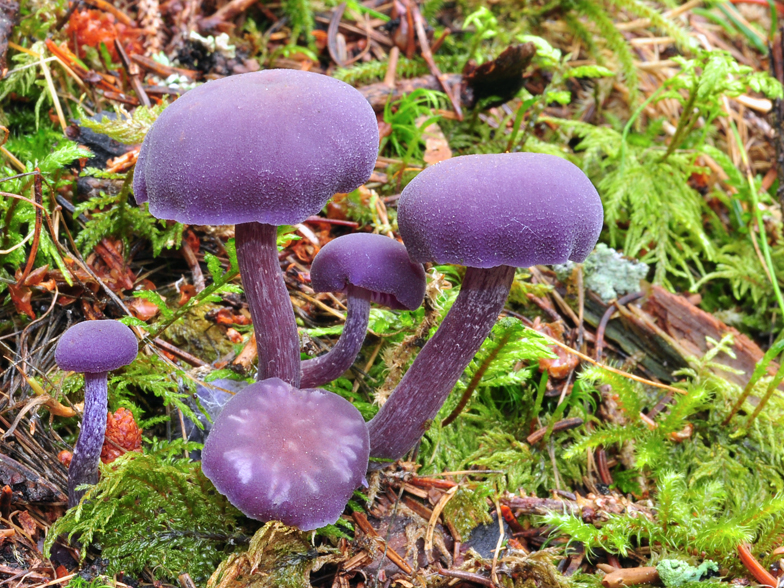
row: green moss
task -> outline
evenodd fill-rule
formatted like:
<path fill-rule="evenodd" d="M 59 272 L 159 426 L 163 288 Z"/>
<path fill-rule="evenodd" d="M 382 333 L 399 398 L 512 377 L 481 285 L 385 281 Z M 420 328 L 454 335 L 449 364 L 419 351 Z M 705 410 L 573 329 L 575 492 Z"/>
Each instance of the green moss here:
<path fill-rule="evenodd" d="M 474 490 L 461 486 L 444 508 L 445 519 L 451 522 L 464 540 L 468 538 L 470 531 L 478 525 L 493 522 L 488 513 L 487 497 L 492 493 L 487 487 Z"/>

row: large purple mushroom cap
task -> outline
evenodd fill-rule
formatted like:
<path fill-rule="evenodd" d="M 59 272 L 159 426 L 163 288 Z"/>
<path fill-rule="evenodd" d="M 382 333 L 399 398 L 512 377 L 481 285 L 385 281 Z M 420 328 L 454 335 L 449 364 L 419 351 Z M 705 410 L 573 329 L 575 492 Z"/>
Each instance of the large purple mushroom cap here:
<path fill-rule="evenodd" d="M 391 238 L 369 233 L 354 233 L 337 238 L 325 245 L 314 258 L 310 274 L 312 286 L 316 292 L 342 292 L 350 285 L 371 291 L 371 300 L 393 309 L 403 309 L 414 310 L 420 306 L 425 295 L 426 283 L 425 273 L 421 264 L 412 262 L 404 245 Z"/>
<path fill-rule="evenodd" d="M 69 328 L 60 338 L 55 351 L 55 361 L 62 370 L 83 373 L 100 373 L 115 370 L 132 362 L 138 353 L 138 342 L 132 330 L 124 324 L 114 320 L 97 320 L 79 323 Z"/>
<path fill-rule="evenodd" d="M 401 235 L 412 259 L 419 262 L 451 263 L 480 268 L 490 268 L 503 265 L 517 267 L 583 261 L 594 247 L 603 224 L 603 207 L 596 189 L 580 169 L 566 160 L 556 156 L 530 153 L 508 153 L 456 157 L 425 169 L 405 188 L 399 201 L 398 220 Z"/>
<path fill-rule="evenodd" d="M 351 191 L 368 180 L 375 163 L 378 147 L 378 128 L 373 110 L 364 97 L 351 86 L 328 76 L 303 71 L 276 69 L 238 75 L 209 82 L 186 93 L 164 111 L 149 131 L 142 146 L 134 178 L 134 191 L 138 203 L 149 201 L 150 212 L 156 217 L 192 224 L 232 224 L 254 222 L 272 225 L 295 224 L 318 212 L 334 193 Z"/>
<path fill-rule="evenodd" d="M 359 412 L 350 402 L 335 394 L 319 389 L 298 390 L 275 377 L 251 385 L 238 393 L 227 403 L 213 427 L 202 452 L 202 469 L 219 491 L 247 516 L 262 521 L 278 520 L 302 530 L 312 530 L 334 522 L 339 518 L 355 489 L 363 483 L 369 456 L 369 439 L 365 423 Z"/>

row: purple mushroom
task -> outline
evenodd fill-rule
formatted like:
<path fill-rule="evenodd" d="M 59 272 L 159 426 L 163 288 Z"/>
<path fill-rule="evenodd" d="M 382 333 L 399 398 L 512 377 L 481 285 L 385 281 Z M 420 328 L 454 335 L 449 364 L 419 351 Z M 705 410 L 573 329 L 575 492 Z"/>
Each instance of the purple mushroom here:
<path fill-rule="evenodd" d="M 83 418 L 80 433 L 75 446 L 69 470 L 68 485 L 68 504 L 71 508 L 77 504 L 85 492 L 75 490 L 80 485 L 97 483 L 99 476 L 99 463 L 106 430 L 108 397 L 107 382 L 108 372 L 127 365 L 133 361 L 138 351 L 138 342 L 132 330 L 122 323 L 112 320 L 98 320 L 78 323 L 67 330 L 60 339 L 55 350 L 55 360 L 61 370 L 85 373 L 85 396 Z"/>
<path fill-rule="evenodd" d="M 336 522 L 356 488 L 365 482 L 369 453 L 369 441 L 366 425 L 358 410 L 349 402 L 336 394 L 318 389 L 299 390 L 276 377 L 249 385 L 230 399 L 215 422 L 202 451 L 202 468 L 205 474 L 235 507 L 251 518 L 263 521 L 278 520 L 306 531 Z"/>
<path fill-rule="evenodd" d="M 603 209 L 598 193 L 585 175 L 574 164 L 555 156 L 527 153 L 458 156 L 424 170 L 405 188 L 399 201 L 398 218 L 401 235 L 412 259 L 419 262 L 451 263 L 467 266 L 460 293 L 436 333 L 427 343 L 388 400 L 368 424 L 371 442 L 371 455 L 376 458 L 399 459 L 416 444 L 488 334 L 505 304 L 514 276 L 515 267 L 583 261 L 595 245 L 603 225 Z"/>
<path fill-rule="evenodd" d="M 426 285 L 425 273 L 422 265 L 411 261 L 405 247 L 395 240 L 381 235 L 365 233 L 354 233 L 337 238 L 321 249 L 314 259 L 311 268 L 311 283 L 316 292 L 346 292 L 348 300 L 347 316 L 343 332 L 338 341 L 327 354 L 302 362 L 302 374 L 301 387 L 306 388 L 322 385 L 337 378 L 351 367 L 360 350 L 366 334 L 369 319 L 370 303 L 375 302 L 393 309 L 403 309 L 414 310 L 420 306 L 424 297 Z"/>
<path fill-rule="evenodd" d="M 156 217 L 191 224 L 236 224 L 236 241 L 240 270 L 254 325 L 259 356 L 259 380 L 277 376 L 297 387 L 300 378 L 299 341 L 293 311 L 279 264 L 276 245 L 276 225 L 295 224 L 318 212 L 334 193 L 352 191 L 368 179 L 375 164 L 378 146 L 378 130 L 374 112 L 363 96 L 351 86 L 327 76 L 301 71 L 280 69 L 243 74 L 212 81 L 186 93 L 163 112 L 145 137 L 134 176 L 134 192 L 138 203 L 149 202 L 150 212 Z"/>

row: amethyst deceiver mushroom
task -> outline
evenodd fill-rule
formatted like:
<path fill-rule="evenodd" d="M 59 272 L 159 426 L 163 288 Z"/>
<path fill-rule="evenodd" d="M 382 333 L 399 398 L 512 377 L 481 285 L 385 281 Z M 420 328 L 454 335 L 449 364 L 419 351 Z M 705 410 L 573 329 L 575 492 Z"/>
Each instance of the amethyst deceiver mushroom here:
<path fill-rule="evenodd" d="M 369 451 L 368 429 L 359 411 L 349 402 L 336 394 L 318 389 L 296 389 L 276 377 L 249 385 L 230 399 L 213 426 L 202 451 L 202 470 L 230 502 L 247 516 L 262 521 L 278 520 L 306 531 L 336 522 L 356 488 L 365 482 Z"/>
<path fill-rule="evenodd" d="M 55 351 L 55 360 L 60 370 L 84 373 L 85 381 L 85 395 L 83 417 L 80 433 L 75 446 L 68 476 L 68 504 L 71 508 L 77 504 L 85 492 L 75 490 L 80 485 L 97 483 L 99 476 L 99 463 L 106 430 L 107 418 L 108 393 L 107 384 L 108 372 L 127 365 L 133 361 L 138 352 L 138 343 L 133 331 L 127 326 L 115 320 L 98 320 L 81 322 L 71 327 L 61 336 Z"/>
<path fill-rule="evenodd" d="M 458 264 L 467 266 L 460 292 L 438 330 L 423 348 L 388 400 L 368 425 L 371 442 L 371 457 L 398 460 L 416 444 L 488 334 L 505 304 L 514 276 L 515 267 L 583 261 L 594 247 L 603 225 L 603 208 L 598 192 L 579 168 L 558 156 L 527 153 L 458 156 L 424 170 L 403 190 L 398 207 L 398 227 L 413 261 Z"/>
<path fill-rule="evenodd" d="M 375 302 L 396 310 L 414 310 L 420 306 L 425 295 L 426 279 L 422 265 L 411 261 L 405 247 L 394 239 L 376 234 L 356 233 L 339 237 L 325 245 L 313 259 L 310 275 L 312 287 L 317 292 L 347 292 L 347 314 L 344 329 L 338 341 L 329 352 L 316 358 L 303 361 L 301 387 L 306 388 L 317 386 L 334 380 L 350 368 L 357 356 L 364 341 L 369 321 L 370 302 Z"/>
<path fill-rule="evenodd" d="M 186 93 L 164 111 L 151 128 L 142 145 L 134 177 L 134 193 L 138 203 L 149 202 L 150 213 L 159 218 L 191 224 L 236 224 L 236 243 L 240 270 L 256 334 L 259 363 L 258 380 L 276 376 L 297 387 L 300 379 L 299 342 L 293 311 L 279 264 L 276 245 L 276 225 L 296 224 L 319 212 L 333 194 L 352 191 L 370 178 L 378 150 L 378 130 L 375 114 L 366 99 L 353 87 L 327 76 L 302 71 L 279 69 L 243 74 L 212 81 Z"/>

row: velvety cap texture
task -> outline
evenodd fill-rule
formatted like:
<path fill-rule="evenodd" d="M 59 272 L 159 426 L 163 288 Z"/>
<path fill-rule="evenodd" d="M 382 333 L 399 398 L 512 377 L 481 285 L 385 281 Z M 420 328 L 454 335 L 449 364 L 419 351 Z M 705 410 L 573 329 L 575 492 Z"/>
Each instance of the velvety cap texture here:
<path fill-rule="evenodd" d="M 55 360 L 61 370 L 85 373 L 98 373 L 111 371 L 130 364 L 138 354 L 138 342 L 132 330 L 127 326 L 115 320 L 97 320 L 78 323 L 71 327 L 61 336 L 55 351 Z"/>
<path fill-rule="evenodd" d="M 518 267 L 583 261 L 596 244 L 603 224 L 603 207 L 596 189 L 580 169 L 566 160 L 556 156 L 530 153 L 471 155 L 452 158 L 424 170 L 404 189 L 398 203 L 398 222 L 401 235 L 412 259 L 419 262 L 451 263 L 480 268 L 489 268 L 504 265 Z"/>
<path fill-rule="evenodd" d="M 212 81 L 187 92 L 164 111 L 149 131 L 142 146 L 134 177 L 134 193 L 138 203 L 148 201 L 151 213 L 159 218 L 194 224 L 234 224 L 254 221 L 274 225 L 295 224 L 318 212 L 334 193 L 352 191 L 368 179 L 375 164 L 378 147 L 378 129 L 374 112 L 365 98 L 352 86 L 327 76 L 303 71 L 278 69 L 243 74 Z"/>
<path fill-rule="evenodd" d="M 365 422 L 357 409 L 348 401 L 333 393 L 318 389 L 299 390 L 275 377 L 248 386 L 230 399 L 214 424 L 202 451 L 202 470 L 219 491 L 247 516 L 262 521 L 278 520 L 302 530 L 312 530 L 335 522 L 342 513 L 354 490 L 363 483 L 369 457 L 369 438 Z"/>
<path fill-rule="evenodd" d="M 371 291 L 371 300 L 391 308 L 414 310 L 420 306 L 425 295 L 426 283 L 425 273 L 421 264 L 412 262 L 404 245 L 391 238 L 376 234 L 364 233 L 354 233 L 332 240 L 320 250 L 313 260 L 310 274 L 312 286 L 316 292 L 337 292 L 345 290 L 349 284 Z"/>

